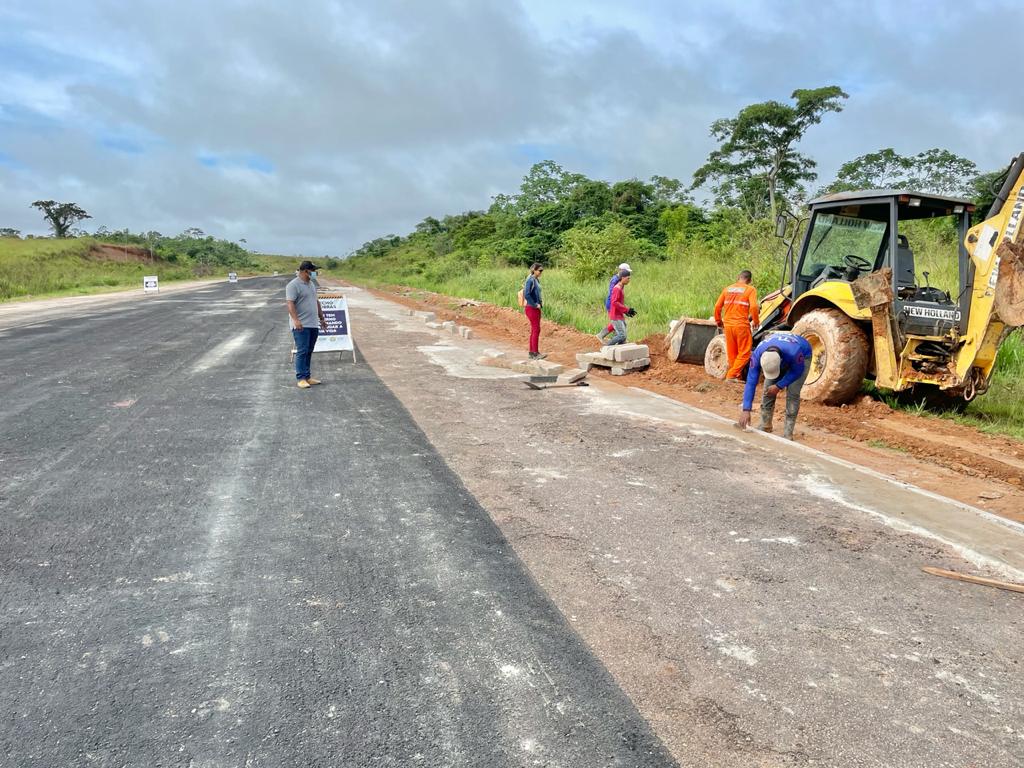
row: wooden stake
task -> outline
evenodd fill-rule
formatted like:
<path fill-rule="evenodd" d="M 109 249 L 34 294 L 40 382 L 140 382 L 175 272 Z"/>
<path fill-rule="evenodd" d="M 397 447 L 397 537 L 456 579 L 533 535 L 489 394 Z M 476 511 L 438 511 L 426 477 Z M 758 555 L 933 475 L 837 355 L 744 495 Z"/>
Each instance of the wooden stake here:
<path fill-rule="evenodd" d="M 933 567 L 923 567 L 922 570 L 929 574 L 960 581 L 983 585 L 1016 592 L 1024 593 L 1024 584 L 1019 584 L 1007 582 L 981 577 L 968 575 Z"/>

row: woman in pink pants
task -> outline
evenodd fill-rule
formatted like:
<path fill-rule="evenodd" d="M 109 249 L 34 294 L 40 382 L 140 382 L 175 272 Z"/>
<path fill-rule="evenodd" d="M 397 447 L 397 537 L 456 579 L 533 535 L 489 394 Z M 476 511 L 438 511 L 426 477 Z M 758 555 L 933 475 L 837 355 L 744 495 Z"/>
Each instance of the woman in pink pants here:
<path fill-rule="evenodd" d="M 530 322 L 531 328 L 529 347 L 529 358 L 534 359 L 543 359 L 547 355 L 539 353 L 539 342 L 542 308 L 542 296 L 540 282 L 540 277 L 543 271 L 542 265 L 538 263 L 533 263 L 523 289 L 523 297 L 525 302 L 524 311 Z"/>

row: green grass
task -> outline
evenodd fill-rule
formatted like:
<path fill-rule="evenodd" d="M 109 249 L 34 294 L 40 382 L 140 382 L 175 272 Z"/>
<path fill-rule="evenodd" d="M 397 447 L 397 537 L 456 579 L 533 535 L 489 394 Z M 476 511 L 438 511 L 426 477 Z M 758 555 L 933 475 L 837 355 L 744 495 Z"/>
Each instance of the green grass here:
<path fill-rule="evenodd" d="M 723 255 L 694 250 L 679 251 L 668 261 L 648 261 L 634 264 L 634 276 L 626 291 L 627 304 L 635 307 L 639 314 L 629 322 L 629 339 L 637 342 L 651 333 L 667 333 L 669 321 L 680 316 L 709 317 L 719 292 L 743 268 L 753 269 L 760 296 L 779 287 L 780 256 L 766 247 Z M 399 285 L 428 290 L 455 297 L 473 299 L 507 307 L 516 307 L 516 294 L 525 278 L 526 268 L 461 265 L 440 258 L 437 264 L 411 259 L 401 249 L 384 257 L 356 259 L 342 264 L 333 274 L 372 287 Z M 1018 330 L 1001 348 L 990 391 L 970 404 L 964 413 L 940 415 L 988 432 L 1024 438 L 1024 339 Z M 575 282 L 564 269 L 552 267 L 543 272 L 544 318 L 592 334 L 607 324 L 603 306 L 608 279 Z M 924 408 L 886 399 L 893 408 L 925 414 Z M 921 248 L 922 259 L 929 259 L 929 248 Z"/>
<path fill-rule="evenodd" d="M 719 292 L 723 286 L 733 281 L 738 272 L 749 265 L 754 269 L 760 293 L 779 288 L 777 268 L 758 269 L 757 260 L 736 258 L 715 260 L 694 258 L 685 262 L 681 259 L 650 261 L 634 265 L 633 278 L 625 291 L 627 304 L 637 310 L 637 316 L 628 320 L 629 338 L 637 341 L 652 333 L 667 333 L 669 321 L 681 316 L 710 317 Z M 476 269 L 451 270 L 438 277 L 395 269 L 375 269 L 371 261 L 358 265 L 342 265 L 334 274 L 375 287 L 401 285 L 433 291 L 456 297 L 474 299 L 506 307 L 517 307 L 516 295 L 526 277 L 526 268 L 484 266 Z M 604 307 L 609 275 L 596 280 L 576 282 L 565 269 L 553 267 L 545 270 L 542 279 L 545 319 L 592 333 L 608 324 Z"/>
<path fill-rule="evenodd" d="M 178 265 L 109 261 L 88 257 L 89 248 L 97 242 L 90 238 L 60 240 L 44 238 L 25 240 L 10 238 L 0 238 L 0 301 L 45 296 L 92 293 L 120 288 L 141 286 L 143 275 L 158 273 L 162 282 L 194 278 L 189 267 Z"/>
<path fill-rule="evenodd" d="M 141 286 L 143 275 L 158 274 L 161 283 L 196 279 L 198 275 L 191 263 L 119 261 L 100 259 L 90 254 L 90 247 L 101 243 L 94 238 L 78 238 L 62 240 L 47 238 L 26 239 L 0 238 L 0 302 L 51 296 L 89 294 Z M 292 272 L 301 259 L 297 257 L 254 256 L 255 269 L 235 269 L 240 275 L 269 274 L 276 270 L 284 274 Z M 218 271 L 225 275 L 231 269 L 223 268 Z"/>

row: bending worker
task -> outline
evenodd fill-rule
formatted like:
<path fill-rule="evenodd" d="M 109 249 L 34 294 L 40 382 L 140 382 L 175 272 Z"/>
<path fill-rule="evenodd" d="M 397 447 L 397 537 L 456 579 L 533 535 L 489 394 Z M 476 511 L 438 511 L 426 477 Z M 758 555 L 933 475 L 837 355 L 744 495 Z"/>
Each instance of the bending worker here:
<path fill-rule="evenodd" d="M 760 430 L 767 432 L 773 432 L 772 423 L 777 396 L 781 390 L 786 390 L 786 412 L 784 430 L 784 438 L 792 440 L 800 405 L 801 391 L 807 376 L 812 352 L 810 344 L 804 337 L 789 332 L 779 332 L 771 335 L 759 344 L 753 353 L 746 380 L 741 415 L 737 425 L 744 429 L 749 426 L 753 401 L 760 374 L 764 373 L 765 380 L 760 412 L 761 417 Z"/>
<path fill-rule="evenodd" d="M 715 305 L 714 318 L 717 325 L 724 330 L 729 368 L 726 375 L 726 380 L 741 381 L 741 375 L 751 356 L 753 330 L 759 325 L 759 312 L 756 288 L 751 284 L 752 274 L 749 270 L 744 270 L 739 273 L 736 282 L 723 290 Z"/>

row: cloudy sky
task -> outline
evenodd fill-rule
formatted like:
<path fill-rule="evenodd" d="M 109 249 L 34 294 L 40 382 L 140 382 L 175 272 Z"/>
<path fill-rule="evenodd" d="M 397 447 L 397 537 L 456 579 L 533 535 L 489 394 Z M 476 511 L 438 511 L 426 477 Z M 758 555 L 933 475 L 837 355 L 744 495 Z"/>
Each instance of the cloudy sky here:
<path fill-rule="evenodd" d="M 95 217 L 87 225 L 176 233 L 191 225 L 267 252 L 341 255 L 377 235 L 406 232 L 422 217 L 488 207 L 492 194 L 513 191 L 532 162 L 549 158 L 574 171 L 609 180 L 662 174 L 688 181 L 709 151 L 708 124 L 754 101 L 787 98 L 793 89 L 838 84 L 851 95 L 845 111 L 812 130 L 801 148 L 818 160 L 822 182 L 845 160 L 887 146 L 911 154 L 937 145 L 967 156 L 985 170 L 999 167 L 1024 146 L 1019 0 L 959 2 L 808 2 L 643 0 L 364 0 L 247 1 L 4 0 L 0 8 L 0 224 L 42 234 L 46 229 L 29 203 L 39 198 L 78 202 Z"/>

